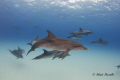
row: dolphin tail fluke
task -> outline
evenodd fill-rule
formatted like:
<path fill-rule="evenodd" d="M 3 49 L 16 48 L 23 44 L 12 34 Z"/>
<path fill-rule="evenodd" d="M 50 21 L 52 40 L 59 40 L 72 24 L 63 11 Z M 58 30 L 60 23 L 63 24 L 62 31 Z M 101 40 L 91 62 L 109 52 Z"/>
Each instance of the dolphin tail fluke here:
<path fill-rule="evenodd" d="M 32 43 L 26 43 L 31 46 L 32 46 Z"/>
<path fill-rule="evenodd" d="M 34 49 L 30 49 L 26 55 L 26 56 L 32 51 L 34 51 Z"/>

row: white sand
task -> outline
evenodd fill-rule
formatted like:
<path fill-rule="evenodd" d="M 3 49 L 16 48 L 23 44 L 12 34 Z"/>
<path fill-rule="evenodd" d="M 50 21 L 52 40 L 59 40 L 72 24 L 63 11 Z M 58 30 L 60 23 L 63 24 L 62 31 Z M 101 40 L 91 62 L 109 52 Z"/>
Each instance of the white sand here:
<path fill-rule="evenodd" d="M 38 55 L 43 53 L 44 52 L 40 49 L 36 49 L 36 51 L 30 53 L 27 57 L 24 54 L 24 59 L 17 59 L 6 49 L 12 49 L 10 50 L 17 49 L 17 48 L 18 45 L 26 50 L 26 52 L 29 50 L 30 46 L 28 46 L 25 44 L 21 44 L 21 43 L 16 45 L 16 43 L 14 44 L 9 43 L 8 45 L 4 45 L 2 44 L 0 52 L 0 80 L 120 80 L 120 69 L 116 69 L 118 68 L 114 67 L 120 64 L 120 59 L 119 57 L 120 55 L 116 55 L 117 51 L 116 52 L 116 53 L 109 51 L 99 51 L 95 50 L 81 51 L 72 51 L 70 52 L 71 56 L 67 57 L 63 60 L 58 59 L 52 60 L 50 57 L 50 59 L 32 60 L 31 59 Z M 112 73 L 115 75 L 113 76 L 93 76 L 93 73 L 97 74 L 98 73 L 104 74 L 105 73 L 111 74 Z M 22 47 L 23 46 L 25 47 Z"/>

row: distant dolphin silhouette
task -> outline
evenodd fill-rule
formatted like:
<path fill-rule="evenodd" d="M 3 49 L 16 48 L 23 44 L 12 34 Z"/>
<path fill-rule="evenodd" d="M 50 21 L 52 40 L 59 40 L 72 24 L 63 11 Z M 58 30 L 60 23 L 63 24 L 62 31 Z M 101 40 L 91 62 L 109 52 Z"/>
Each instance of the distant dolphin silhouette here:
<path fill-rule="evenodd" d="M 47 30 L 48 34 L 49 35 L 45 38 L 41 39 L 41 40 L 36 42 L 36 43 L 32 45 L 31 49 L 28 51 L 27 55 L 32 51 L 33 51 L 37 48 L 43 47 L 53 49 L 53 50 L 64 51 L 64 53 L 58 58 L 61 58 L 65 56 L 67 54 L 69 54 L 67 53 L 71 50 L 88 50 L 88 48 L 84 47 L 81 43 L 70 40 L 65 39 L 56 37 L 51 31 Z"/>
<path fill-rule="evenodd" d="M 81 27 L 79 31 L 72 32 L 71 34 L 78 35 L 86 35 L 87 37 L 88 34 L 92 34 L 94 33 L 88 30 L 83 30 Z"/>
<path fill-rule="evenodd" d="M 91 45 L 93 43 L 102 44 L 106 45 L 108 42 L 107 41 L 103 41 L 100 37 L 99 40 L 91 42 Z"/>
<path fill-rule="evenodd" d="M 48 50 L 43 49 L 44 53 L 32 59 L 32 60 L 39 59 L 49 58 L 53 57 L 57 54 L 63 53 L 63 51 L 59 51 L 55 50 L 51 51 L 46 51 Z"/>
<path fill-rule="evenodd" d="M 119 70 L 120 66 L 120 65 L 119 65 L 115 67 L 117 67 Z"/>
<path fill-rule="evenodd" d="M 23 58 L 22 54 L 17 53 L 16 50 L 11 51 L 13 50 L 9 50 L 11 53 L 12 54 L 18 58 L 16 59 L 21 58 Z"/>
<path fill-rule="evenodd" d="M 82 37 L 78 35 L 72 34 L 74 35 L 67 37 L 70 38 L 77 39 L 81 39 Z"/>

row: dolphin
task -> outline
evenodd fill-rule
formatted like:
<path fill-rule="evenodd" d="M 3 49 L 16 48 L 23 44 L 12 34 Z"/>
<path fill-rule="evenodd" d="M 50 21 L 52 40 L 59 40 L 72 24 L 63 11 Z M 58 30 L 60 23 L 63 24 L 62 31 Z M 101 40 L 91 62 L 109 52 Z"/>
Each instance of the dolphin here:
<path fill-rule="evenodd" d="M 107 41 L 103 41 L 100 37 L 99 40 L 91 42 L 91 45 L 93 43 L 102 44 L 106 45 L 108 42 Z"/>
<path fill-rule="evenodd" d="M 20 54 L 16 51 L 18 50 L 12 50 L 14 51 L 10 50 L 8 51 L 12 52 L 10 53 L 17 57 L 17 60 L 19 58 L 23 58 L 22 54 Z"/>
<path fill-rule="evenodd" d="M 63 51 L 59 51 L 55 50 L 51 51 L 46 51 L 48 50 L 43 49 L 44 53 L 32 59 L 33 60 L 38 59 L 49 58 L 53 57 L 57 54 L 63 53 Z"/>
<path fill-rule="evenodd" d="M 74 35 L 67 37 L 70 38 L 77 39 L 81 39 L 82 37 L 78 35 L 72 34 Z"/>
<path fill-rule="evenodd" d="M 19 46 L 17 50 L 15 50 L 15 51 L 20 54 L 25 54 L 25 50 L 20 48 Z"/>
<path fill-rule="evenodd" d="M 74 41 L 61 38 L 56 37 L 51 31 L 47 30 L 48 34 L 48 36 L 47 37 L 42 39 L 38 41 L 34 44 L 33 44 L 31 48 L 28 52 L 27 55 L 32 51 L 33 51 L 37 48 L 38 48 L 42 47 L 51 49 L 60 51 L 64 51 L 63 54 L 58 58 L 61 58 L 65 56 L 67 54 L 68 54 L 69 51 L 74 50 L 88 50 L 88 48 L 84 47 L 81 43 Z"/>
<path fill-rule="evenodd" d="M 83 30 L 81 27 L 79 31 L 72 32 L 71 34 L 78 35 L 86 35 L 87 37 L 88 34 L 92 34 L 94 33 L 88 30 Z"/>
<path fill-rule="evenodd" d="M 41 39 L 37 36 L 37 37 L 30 42 L 31 43 L 27 43 L 27 44 L 32 46 L 34 44 Z"/>
<path fill-rule="evenodd" d="M 117 67 L 119 70 L 120 66 L 120 65 L 119 65 L 115 67 Z"/>

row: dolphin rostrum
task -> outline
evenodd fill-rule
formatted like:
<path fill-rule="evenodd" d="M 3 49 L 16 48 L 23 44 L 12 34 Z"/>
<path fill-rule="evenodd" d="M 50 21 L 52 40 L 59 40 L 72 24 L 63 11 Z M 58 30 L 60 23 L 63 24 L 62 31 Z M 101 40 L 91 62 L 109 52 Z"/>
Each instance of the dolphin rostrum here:
<path fill-rule="evenodd" d="M 38 41 L 34 44 L 33 44 L 31 48 L 28 52 L 27 55 L 32 51 L 33 51 L 37 48 L 38 48 L 42 47 L 51 49 L 60 51 L 64 51 L 63 54 L 58 58 L 61 58 L 65 56 L 67 54 L 69 54 L 67 53 L 71 50 L 88 50 L 88 48 L 84 47 L 81 43 L 74 41 L 61 38 L 56 37 L 51 31 L 47 30 L 48 34 L 48 36 L 47 37 L 42 39 Z"/>

